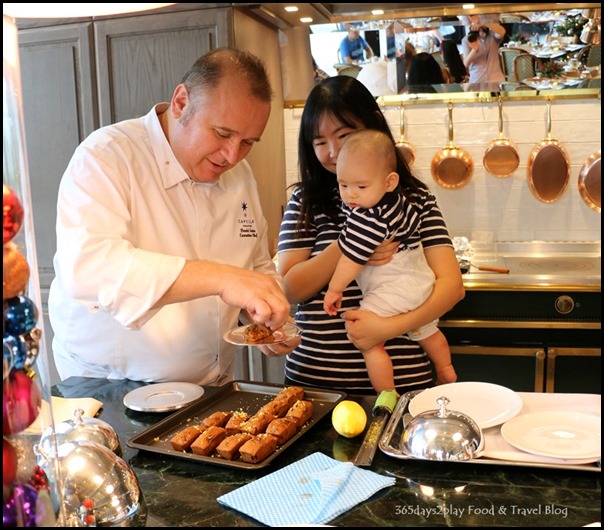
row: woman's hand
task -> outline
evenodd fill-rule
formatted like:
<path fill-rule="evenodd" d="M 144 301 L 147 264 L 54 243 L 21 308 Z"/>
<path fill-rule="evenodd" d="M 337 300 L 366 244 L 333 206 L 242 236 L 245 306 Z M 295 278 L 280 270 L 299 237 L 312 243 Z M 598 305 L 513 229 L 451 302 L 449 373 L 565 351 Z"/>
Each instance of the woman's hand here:
<path fill-rule="evenodd" d="M 398 250 L 398 242 L 391 240 L 390 241 L 386 241 L 378 246 L 372 255 L 366 265 L 376 266 L 383 265 L 389 263 Z"/>
<path fill-rule="evenodd" d="M 369 311 L 357 309 L 358 310 L 349 310 L 341 314 L 342 318 L 344 319 L 348 337 L 360 351 L 365 351 L 383 343 L 397 334 L 397 330 L 389 328 L 389 317 L 381 317 L 374 313 Z"/>

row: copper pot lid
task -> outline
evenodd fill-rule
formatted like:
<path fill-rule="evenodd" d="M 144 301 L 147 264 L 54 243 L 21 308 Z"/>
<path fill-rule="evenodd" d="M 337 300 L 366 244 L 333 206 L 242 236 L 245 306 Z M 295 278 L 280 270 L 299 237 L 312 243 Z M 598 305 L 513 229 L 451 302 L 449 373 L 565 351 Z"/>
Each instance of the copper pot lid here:
<path fill-rule="evenodd" d="M 491 142 L 485 151 L 483 158 L 483 165 L 489 173 L 499 178 L 508 177 L 518 168 L 520 161 L 520 157 L 517 148 L 512 141 L 504 137 L 503 130 L 503 113 L 502 109 L 503 105 L 501 97 L 498 100 L 499 122 L 499 136 Z"/>
<path fill-rule="evenodd" d="M 406 125 L 404 111 L 404 107 L 401 103 L 400 110 L 400 137 L 396 144 L 397 149 L 399 150 L 408 166 L 411 167 L 415 160 L 415 151 L 413 147 L 405 138 L 405 133 Z"/>
<path fill-rule="evenodd" d="M 527 169 L 527 174 L 530 190 L 537 199 L 546 203 L 552 203 L 558 200 L 564 193 L 569 183 L 570 177 L 570 161 L 566 151 L 559 141 L 551 137 L 551 101 L 547 99 L 547 113 L 546 122 L 547 136 L 533 148 L 530 154 Z"/>
<path fill-rule="evenodd" d="M 453 189 L 461 188 L 469 183 L 471 179 L 473 171 L 473 162 L 471 157 L 467 151 L 454 145 L 453 138 L 453 119 L 452 115 L 453 105 L 450 101 L 448 105 L 449 121 L 448 125 L 449 133 L 449 144 L 436 153 L 432 160 L 431 167 L 432 176 L 438 184 L 446 188 Z"/>
<path fill-rule="evenodd" d="M 601 150 L 599 149 L 587 159 L 580 170 L 578 181 L 578 187 L 581 197 L 588 206 L 596 212 L 601 213 Z"/>

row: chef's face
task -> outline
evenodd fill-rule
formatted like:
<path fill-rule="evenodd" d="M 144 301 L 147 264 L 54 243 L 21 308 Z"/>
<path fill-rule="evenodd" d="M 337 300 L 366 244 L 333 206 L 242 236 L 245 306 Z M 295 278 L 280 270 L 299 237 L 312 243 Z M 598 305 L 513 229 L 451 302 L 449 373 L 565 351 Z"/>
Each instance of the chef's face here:
<path fill-rule="evenodd" d="M 179 85 L 175 91 L 170 110 L 174 119 L 169 135 L 169 141 L 175 156 L 191 179 L 198 182 L 213 183 L 217 182 L 222 174 L 246 157 L 254 144 L 259 141 L 270 115 L 270 103 L 262 101 L 249 93 L 241 83 L 226 77 L 215 88 L 191 94 L 183 84 Z"/>
<path fill-rule="evenodd" d="M 313 141 L 313 147 L 316 157 L 324 168 L 335 174 L 336 172 L 336 163 L 341 147 L 349 135 L 355 131 L 366 128 L 359 122 L 354 122 L 357 127 L 351 127 L 342 123 L 331 114 L 325 113 L 320 118 L 316 136 Z"/>

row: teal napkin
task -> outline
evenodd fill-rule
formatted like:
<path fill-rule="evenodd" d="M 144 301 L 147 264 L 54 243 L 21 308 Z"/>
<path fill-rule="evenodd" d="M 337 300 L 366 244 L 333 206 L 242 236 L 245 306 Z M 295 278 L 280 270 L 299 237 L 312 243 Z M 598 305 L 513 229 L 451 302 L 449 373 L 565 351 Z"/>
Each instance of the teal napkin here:
<path fill-rule="evenodd" d="M 351 508 L 366 500 L 378 491 L 395 483 L 395 479 L 383 476 L 368 470 L 358 468 L 349 462 L 341 462 L 317 452 L 301 460 L 252 482 L 218 498 L 218 502 L 246 514 L 266 525 L 277 526 L 292 524 L 325 524 Z"/>

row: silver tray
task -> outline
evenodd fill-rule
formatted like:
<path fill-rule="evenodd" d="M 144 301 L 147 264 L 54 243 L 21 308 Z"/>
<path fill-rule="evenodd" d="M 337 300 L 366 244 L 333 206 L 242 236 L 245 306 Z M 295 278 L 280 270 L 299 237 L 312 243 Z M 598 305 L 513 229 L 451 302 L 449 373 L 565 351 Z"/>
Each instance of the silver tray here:
<path fill-rule="evenodd" d="M 404 428 L 403 425 L 403 416 L 409 412 L 408 408 L 410 401 L 422 391 L 413 391 L 406 393 L 400 398 L 382 435 L 379 442 L 379 447 L 382 452 L 391 457 L 403 460 L 419 460 L 403 453 L 401 449 L 401 440 Z M 506 460 L 482 457 L 466 461 L 454 461 L 446 463 L 473 464 L 484 464 L 491 465 L 557 469 L 566 470 L 575 470 L 601 473 L 601 467 L 596 463 L 575 465 L 573 464 L 557 464 Z"/>

